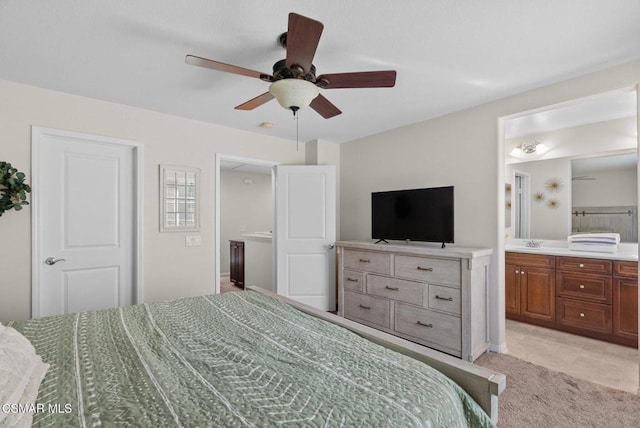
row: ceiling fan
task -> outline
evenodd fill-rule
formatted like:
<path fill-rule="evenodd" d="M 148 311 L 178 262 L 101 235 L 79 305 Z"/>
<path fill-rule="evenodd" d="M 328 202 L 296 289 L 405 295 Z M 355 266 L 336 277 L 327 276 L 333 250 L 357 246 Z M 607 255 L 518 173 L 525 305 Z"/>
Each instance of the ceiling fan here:
<path fill-rule="evenodd" d="M 323 23 L 295 13 L 289 13 L 288 32 L 279 36 L 280 45 L 286 49 L 286 58 L 276 62 L 273 66 L 273 75 L 225 63 L 188 54 L 184 60 L 188 64 L 255 78 L 271 83 L 268 91 L 234 108 L 241 110 L 252 110 L 275 98 L 285 108 L 292 110 L 294 115 L 299 109 L 308 105 L 326 119 L 339 115 L 341 111 L 325 97 L 319 93 L 319 89 L 393 87 L 396 79 L 396 70 L 391 70 L 343 73 L 316 75 L 316 68 L 312 63 L 323 29 Z"/>

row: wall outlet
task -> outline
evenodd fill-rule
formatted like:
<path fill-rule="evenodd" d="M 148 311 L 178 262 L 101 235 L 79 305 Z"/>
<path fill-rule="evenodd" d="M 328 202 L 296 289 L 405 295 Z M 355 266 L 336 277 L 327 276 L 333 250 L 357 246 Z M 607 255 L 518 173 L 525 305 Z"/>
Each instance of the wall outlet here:
<path fill-rule="evenodd" d="M 201 236 L 199 235 L 196 235 L 192 236 L 186 236 L 185 239 L 185 246 L 189 247 L 190 246 L 200 246 L 201 244 Z"/>

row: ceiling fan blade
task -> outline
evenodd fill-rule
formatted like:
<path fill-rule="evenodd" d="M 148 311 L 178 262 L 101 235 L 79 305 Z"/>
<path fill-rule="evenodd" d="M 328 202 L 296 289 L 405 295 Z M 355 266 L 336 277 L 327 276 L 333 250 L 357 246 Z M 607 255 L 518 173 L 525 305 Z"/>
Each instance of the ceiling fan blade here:
<path fill-rule="evenodd" d="M 275 98 L 270 92 L 266 92 L 246 102 L 235 107 L 235 109 L 242 110 L 252 110 Z"/>
<path fill-rule="evenodd" d="M 396 70 L 385 70 L 383 71 L 357 72 L 347 73 L 325 74 L 317 77 L 317 81 L 320 82 L 319 86 L 326 89 L 345 88 L 362 88 L 385 87 L 395 87 L 396 75 Z M 323 81 L 329 82 L 323 86 Z"/>
<path fill-rule="evenodd" d="M 261 76 L 269 76 L 264 73 L 225 63 L 191 55 L 186 55 L 185 62 L 188 64 L 202 67 L 225 72 L 242 75 L 250 77 L 261 78 Z"/>
<path fill-rule="evenodd" d="M 286 60 L 287 67 L 297 65 L 303 68 L 305 72 L 309 72 L 311 68 L 312 63 L 323 29 L 323 24 L 320 22 L 295 13 L 289 13 L 289 19 L 286 46 L 287 51 Z"/>
<path fill-rule="evenodd" d="M 338 108 L 322 95 L 320 94 L 310 103 L 310 107 L 313 109 L 326 119 L 333 117 L 342 113 Z"/>

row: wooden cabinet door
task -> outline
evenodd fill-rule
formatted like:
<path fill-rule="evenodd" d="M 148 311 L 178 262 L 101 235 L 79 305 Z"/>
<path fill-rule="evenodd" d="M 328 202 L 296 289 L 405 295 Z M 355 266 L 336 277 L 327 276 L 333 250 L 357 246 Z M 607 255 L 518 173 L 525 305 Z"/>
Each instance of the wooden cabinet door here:
<path fill-rule="evenodd" d="M 520 283 L 520 268 L 518 265 L 506 264 L 505 267 L 505 310 L 507 317 L 509 314 L 520 315 L 521 311 L 520 302 L 521 302 Z"/>
<path fill-rule="evenodd" d="M 555 319 L 555 277 L 554 270 L 550 269 L 535 268 L 523 267 L 524 275 L 520 275 L 521 297 L 521 315 L 540 320 L 553 322 Z"/>
<path fill-rule="evenodd" d="M 621 337 L 626 338 L 635 342 L 637 347 L 638 331 L 638 282 L 637 278 L 619 278 L 614 278 L 613 301 L 613 312 L 614 316 L 613 323 L 614 334 Z"/>
<path fill-rule="evenodd" d="M 238 241 L 230 241 L 230 279 L 236 286 L 244 287 L 244 242 Z"/>

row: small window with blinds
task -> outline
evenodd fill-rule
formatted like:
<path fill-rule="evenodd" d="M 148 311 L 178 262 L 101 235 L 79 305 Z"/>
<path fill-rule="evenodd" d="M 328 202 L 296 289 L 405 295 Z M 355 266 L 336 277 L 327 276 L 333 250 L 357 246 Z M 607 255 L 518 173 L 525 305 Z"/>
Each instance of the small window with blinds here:
<path fill-rule="evenodd" d="M 160 232 L 177 231 L 196 231 L 200 229 L 199 210 L 199 193 L 200 169 L 196 168 L 166 165 L 160 165 L 160 176 L 161 180 L 160 197 Z"/>

